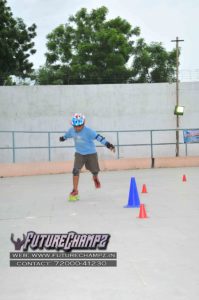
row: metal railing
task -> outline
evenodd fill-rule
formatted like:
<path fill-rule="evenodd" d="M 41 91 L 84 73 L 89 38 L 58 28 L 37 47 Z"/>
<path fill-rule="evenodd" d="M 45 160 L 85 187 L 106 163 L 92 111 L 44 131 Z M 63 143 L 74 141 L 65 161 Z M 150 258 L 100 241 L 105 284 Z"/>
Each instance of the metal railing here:
<path fill-rule="evenodd" d="M 52 161 L 52 149 L 61 148 L 72 148 L 75 146 L 67 145 L 52 145 L 52 134 L 58 134 L 63 135 L 63 131 L 0 131 L 0 135 L 1 134 L 11 135 L 12 141 L 11 146 L 4 146 L 0 147 L 0 150 L 12 150 L 12 161 L 14 164 L 17 160 L 16 155 L 16 150 L 29 149 L 47 149 L 48 153 L 47 155 L 48 161 Z M 173 136 L 173 141 L 169 142 L 154 142 L 155 134 L 160 132 L 166 134 L 166 132 L 172 132 L 176 133 L 177 129 L 163 129 L 157 130 L 126 130 L 104 131 L 97 131 L 103 133 L 110 133 L 115 135 L 115 139 L 116 143 L 113 144 L 116 146 L 117 152 L 117 159 L 121 158 L 120 151 L 121 147 L 150 147 L 150 158 L 153 159 L 154 157 L 154 147 L 157 146 L 176 145 L 176 141 Z M 41 134 L 47 136 L 47 144 L 43 146 L 17 146 L 16 141 L 18 134 Z M 126 134 L 134 133 L 138 134 L 142 133 L 146 134 L 145 140 L 148 139 L 149 143 L 120 143 L 122 133 L 128 133 Z M 186 144 L 182 141 L 183 142 L 179 142 L 179 145 L 184 145 L 185 149 L 185 155 L 188 156 L 188 144 Z M 186 129 L 178 129 L 179 133 Z M 101 145 L 96 145 L 96 147 L 104 147 Z M 192 130 L 194 129 L 189 129 Z M 1 142 L 1 137 L 0 140 Z M 1 151 L 0 154 L 1 156 Z"/>

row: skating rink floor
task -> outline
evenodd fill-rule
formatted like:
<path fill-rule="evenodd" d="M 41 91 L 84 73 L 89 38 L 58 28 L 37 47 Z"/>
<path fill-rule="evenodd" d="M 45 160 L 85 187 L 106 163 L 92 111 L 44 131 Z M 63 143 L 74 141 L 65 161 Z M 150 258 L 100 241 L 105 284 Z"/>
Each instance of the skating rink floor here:
<path fill-rule="evenodd" d="M 118 300 L 199 300 L 199 168 L 177 168 L 173 169 L 160 169 L 107 172 L 100 172 L 102 186 L 101 190 L 96 190 L 89 173 L 81 173 L 79 189 L 81 200 L 72 204 L 66 200 L 68 194 L 71 190 L 71 183 L 72 179 L 70 174 L 36 176 L 30 177 L 0 178 L 0 299 L 5 300 Z M 117 267 L 9 267 L 9 253 L 15 251 L 10 239 L 11 233 L 20 238 L 28 231 L 34 231 L 38 233 L 65 233 L 72 231 L 79 233 L 109 233 L 111 237 L 106 252 L 117 252 Z M 122 208 L 127 204 L 131 177 L 135 177 L 141 203 L 145 204 L 148 219 L 138 219 L 139 208 Z M 143 184 L 146 184 L 148 193 L 141 193 Z M 187 182 L 182 181 L 182 174 L 186 174 Z"/>

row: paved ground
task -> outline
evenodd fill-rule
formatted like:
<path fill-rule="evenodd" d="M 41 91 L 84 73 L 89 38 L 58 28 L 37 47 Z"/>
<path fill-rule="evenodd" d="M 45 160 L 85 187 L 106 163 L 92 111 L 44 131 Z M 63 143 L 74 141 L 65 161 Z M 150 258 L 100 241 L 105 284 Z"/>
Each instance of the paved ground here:
<path fill-rule="evenodd" d="M 0 178 L 0 279 L 1 299 L 6 300 L 60 300 L 64 299 L 71 300 L 131 300 L 197 300 L 199 296 L 199 194 L 198 186 L 199 168 L 136 170 L 120 172 L 105 172 L 100 174 L 102 185 L 102 190 L 95 190 L 89 173 L 81 174 L 80 189 L 81 200 L 76 203 L 70 203 L 65 200 L 71 188 L 71 178 L 70 174 L 13 178 Z M 79 233 L 110 233 L 111 237 L 107 251 L 116 251 L 118 255 L 118 266 L 110 268 L 79 268 L 75 267 L 21 268 L 9 268 L 9 252 L 14 251 L 13 245 L 10 241 L 11 232 L 17 237 L 31 230 L 40 233 L 65 233 L 69 231 L 75 231 Z M 122 207 L 127 204 L 130 180 L 132 176 L 136 178 L 141 203 L 145 203 L 149 219 L 138 219 L 139 208 L 127 209 Z M 148 194 L 142 194 L 141 192 L 143 183 L 147 186 Z M 186 174 L 187 182 L 182 182 L 182 174 Z"/>

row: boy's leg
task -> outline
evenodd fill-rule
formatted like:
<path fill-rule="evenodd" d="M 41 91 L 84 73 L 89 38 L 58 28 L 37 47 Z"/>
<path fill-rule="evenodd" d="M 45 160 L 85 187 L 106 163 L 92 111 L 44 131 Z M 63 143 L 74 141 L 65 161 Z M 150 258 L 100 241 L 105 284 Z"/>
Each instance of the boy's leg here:
<path fill-rule="evenodd" d="M 83 166 L 85 162 L 84 161 L 84 156 L 78 153 L 75 153 L 75 158 L 73 170 L 73 189 L 72 193 L 75 192 L 73 193 L 78 193 L 78 189 L 79 177 L 80 171 Z"/>
<path fill-rule="evenodd" d="M 94 174 L 93 173 L 93 177 L 94 183 L 96 188 L 101 188 L 101 184 L 99 180 L 98 175 Z"/>
<path fill-rule="evenodd" d="M 79 176 L 80 175 L 77 176 L 73 175 L 73 191 L 77 192 L 78 190 Z"/>
<path fill-rule="evenodd" d="M 101 186 L 98 176 L 98 174 L 100 170 L 99 166 L 97 153 L 95 153 L 93 154 L 87 155 L 86 160 L 86 161 L 85 165 L 88 170 L 93 174 L 93 178 L 94 182 L 96 188 L 100 188 Z"/>

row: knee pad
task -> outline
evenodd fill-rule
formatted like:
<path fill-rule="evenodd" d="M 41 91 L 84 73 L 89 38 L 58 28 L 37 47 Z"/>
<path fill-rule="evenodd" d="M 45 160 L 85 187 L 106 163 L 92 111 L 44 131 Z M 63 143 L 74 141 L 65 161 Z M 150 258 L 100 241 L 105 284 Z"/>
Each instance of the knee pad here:
<path fill-rule="evenodd" d="M 73 172 L 72 172 L 74 176 L 78 176 L 80 171 L 79 169 L 75 168 L 73 168 Z"/>

